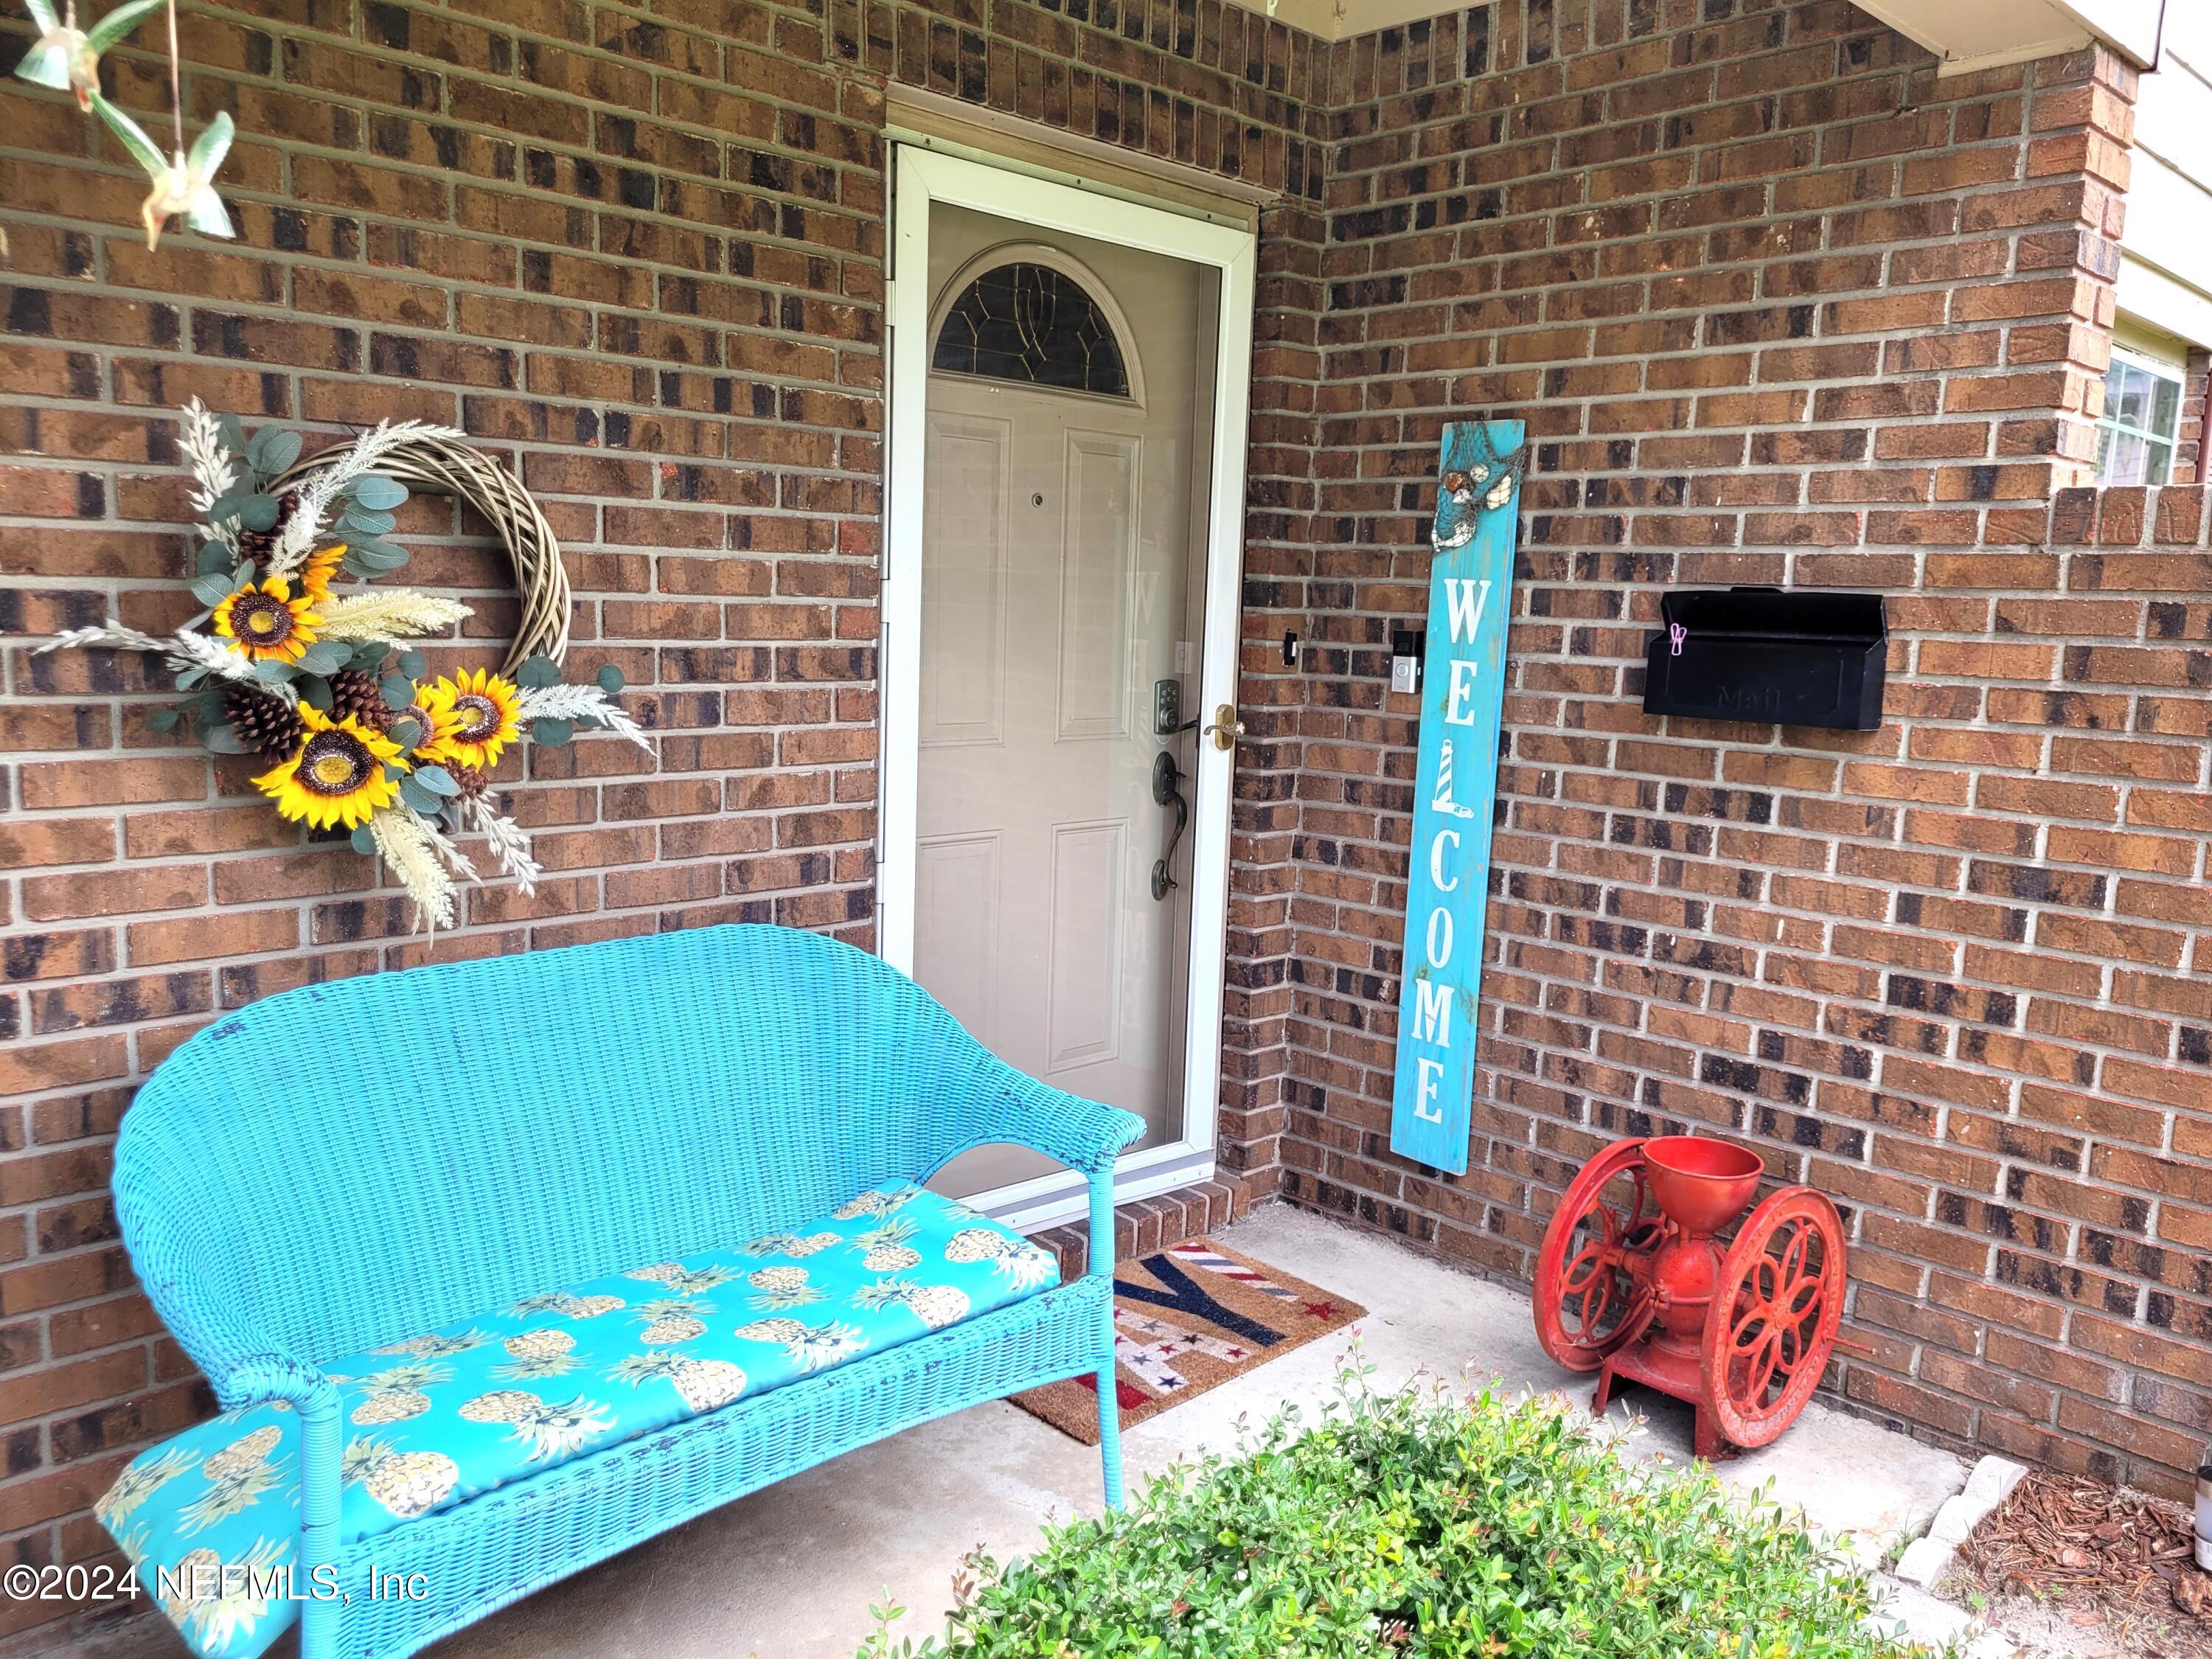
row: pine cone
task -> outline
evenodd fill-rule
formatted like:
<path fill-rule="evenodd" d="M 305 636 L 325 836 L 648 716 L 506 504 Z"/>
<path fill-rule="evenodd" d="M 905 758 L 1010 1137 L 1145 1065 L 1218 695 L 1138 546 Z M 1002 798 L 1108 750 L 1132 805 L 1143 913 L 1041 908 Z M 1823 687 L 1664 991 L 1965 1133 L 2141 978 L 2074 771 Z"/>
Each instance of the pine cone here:
<path fill-rule="evenodd" d="M 278 508 L 276 521 L 270 529 L 265 532 L 240 531 L 238 538 L 239 550 L 242 555 L 264 568 L 276 551 L 276 545 L 299 504 L 299 492 L 295 489 L 287 489 L 278 499 Z"/>
<path fill-rule="evenodd" d="M 361 726 L 380 732 L 386 732 L 397 717 L 384 697 L 380 684 L 373 674 L 347 668 L 331 675 L 329 681 L 333 700 L 331 714 L 334 719 L 351 714 Z"/>
<path fill-rule="evenodd" d="M 274 761 L 287 758 L 299 748 L 306 735 L 304 723 L 295 708 L 269 696 L 235 684 L 225 690 L 221 704 L 226 718 L 249 748 Z"/>
<path fill-rule="evenodd" d="M 475 799 L 485 793 L 489 783 L 489 776 L 485 769 L 464 763 L 448 761 L 445 768 L 459 785 L 462 799 Z"/>

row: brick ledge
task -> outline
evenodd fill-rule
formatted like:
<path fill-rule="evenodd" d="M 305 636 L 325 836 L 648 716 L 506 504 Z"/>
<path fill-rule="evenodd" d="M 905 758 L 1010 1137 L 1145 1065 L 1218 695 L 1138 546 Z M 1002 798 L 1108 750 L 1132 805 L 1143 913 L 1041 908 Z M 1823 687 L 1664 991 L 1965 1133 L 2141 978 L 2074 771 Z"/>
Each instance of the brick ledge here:
<path fill-rule="evenodd" d="M 1115 1248 L 1117 1261 L 1148 1255 L 1224 1227 L 1248 1213 L 1254 1200 L 1250 1187 L 1241 1176 L 1218 1170 L 1213 1179 L 1117 1206 L 1115 1215 Z M 1056 1253 L 1063 1280 L 1080 1276 L 1086 1269 L 1088 1256 L 1088 1225 L 1079 1222 L 1054 1226 L 1033 1235 L 1035 1241 Z"/>

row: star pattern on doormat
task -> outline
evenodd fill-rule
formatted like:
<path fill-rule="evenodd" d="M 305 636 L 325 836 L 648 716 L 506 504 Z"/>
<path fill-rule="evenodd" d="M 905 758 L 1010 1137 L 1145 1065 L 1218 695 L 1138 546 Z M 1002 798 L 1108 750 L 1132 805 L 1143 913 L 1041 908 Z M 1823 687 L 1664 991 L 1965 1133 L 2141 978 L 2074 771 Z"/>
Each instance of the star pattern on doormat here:
<path fill-rule="evenodd" d="M 1124 1428 L 1363 1317 L 1364 1307 L 1201 1237 L 1116 1266 L 1115 1287 L 1115 1397 Z M 1087 1375 L 1015 1395 L 1013 1402 L 1087 1444 L 1097 1443 L 1097 1378 Z"/>

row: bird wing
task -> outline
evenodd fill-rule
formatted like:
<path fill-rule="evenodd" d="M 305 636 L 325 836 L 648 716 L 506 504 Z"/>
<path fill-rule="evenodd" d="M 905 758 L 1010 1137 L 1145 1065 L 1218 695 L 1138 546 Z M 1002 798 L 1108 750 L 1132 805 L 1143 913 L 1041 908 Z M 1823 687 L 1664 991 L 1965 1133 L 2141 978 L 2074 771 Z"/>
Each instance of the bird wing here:
<path fill-rule="evenodd" d="M 53 40 L 61 27 L 49 0 L 27 0 L 27 6 L 40 36 L 13 71 L 15 76 L 29 82 L 59 89 L 68 89 L 70 85 L 69 70 L 70 50 L 66 42 Z"/>
<path fill-rule="evenodd" d="M 107 126 L 152 179 L 158 179 L 168 166 L 168 161 L 134 119 L 113 106 L 97 91 L 91 95 L 94 106 Z"/>
<path fill-rule="evenodd" d="M 233 141 L 234 129 L 232 116 L 226 111 L 218 112 L 194 141 L 188 155 L 188 164 L 191 172 L 203 180 L 211 180 L 225 158 Z"/>
<path fill-rule="evenodd" d="M 88 41 L 96 52 L 103 52 L 122 39 L 148 15 L 165 3 L 165 0 L 127 0 L 126 3 L 115 7 L 86 31 Z M 45 0 L 29 0 L 35 9 Z"/>

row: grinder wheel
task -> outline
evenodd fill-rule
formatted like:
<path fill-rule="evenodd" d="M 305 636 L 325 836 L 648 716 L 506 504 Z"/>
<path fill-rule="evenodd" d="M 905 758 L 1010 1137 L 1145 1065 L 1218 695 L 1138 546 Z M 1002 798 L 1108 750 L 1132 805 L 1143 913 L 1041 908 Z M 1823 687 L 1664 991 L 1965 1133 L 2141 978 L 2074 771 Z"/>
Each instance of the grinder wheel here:
<path fill-rule="evenodd" d="M 1538 1260 L 1534 1288 L 1534 1307 L 1539 1340 L 1552 1358 L 1572 1371 L 1597 1370 L 1607 1357 L 1641 1335 L 1656 1311 L 1651 1285 L 1642 1268 L 1672 1228 L 1651 1198 L 1640 1138 L 1617 1142 L 1589 1163 L 1567 1188 L 1547 1227 Z"/>
<path fill-rule="evenodd" d="M 1789 1187 L 1776 1192 L 1757 1207 L 1738 1233 L 1723 1260 L 1700 1346 L 1703 1395 L 1729 1442 L 1748 1449 L 1771 1443 L 1790 1425 L 1815 1390 L 1832 1351 L 1842 1316 L 1846 1280 L 1846 1252 L 1842 1220 L 1831 1200 L 1808 1187 Z"/>

